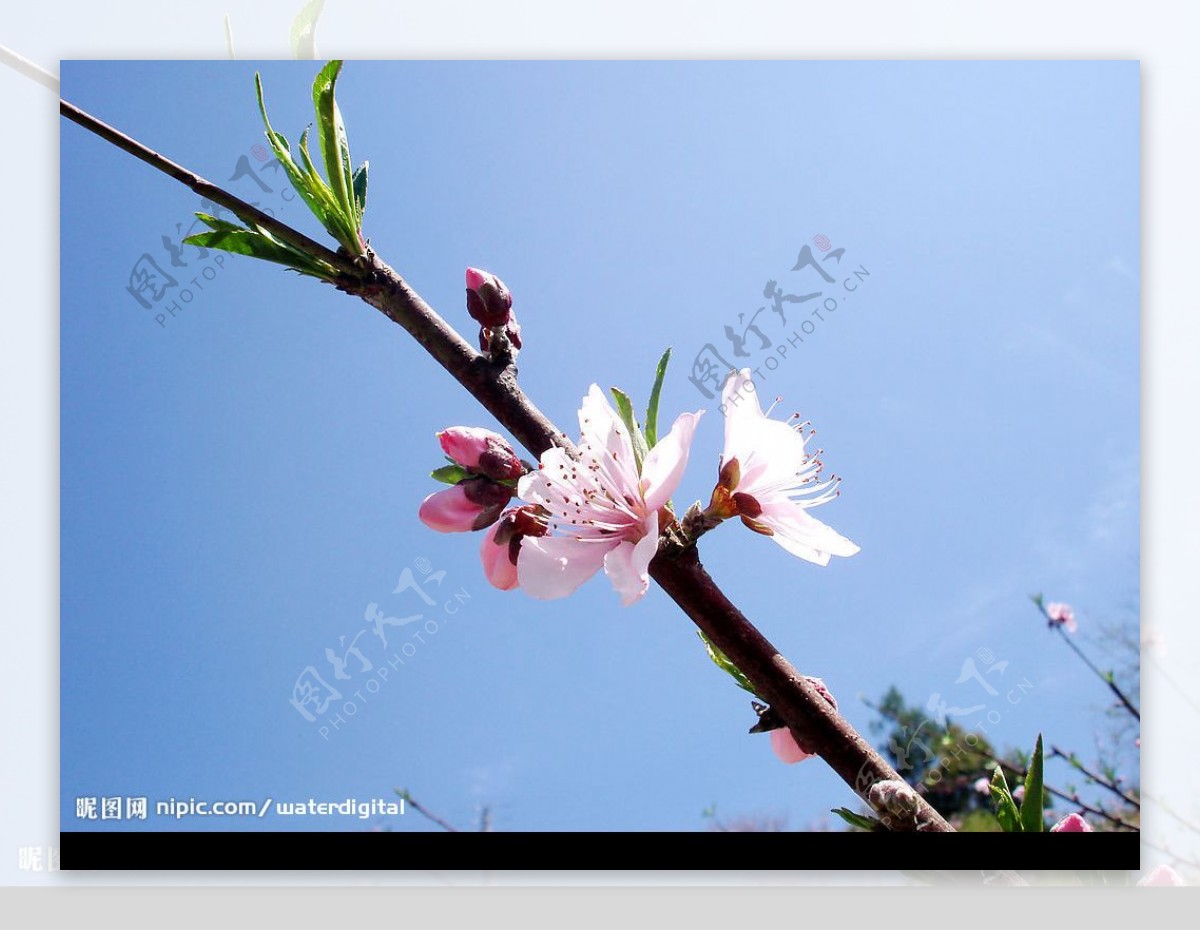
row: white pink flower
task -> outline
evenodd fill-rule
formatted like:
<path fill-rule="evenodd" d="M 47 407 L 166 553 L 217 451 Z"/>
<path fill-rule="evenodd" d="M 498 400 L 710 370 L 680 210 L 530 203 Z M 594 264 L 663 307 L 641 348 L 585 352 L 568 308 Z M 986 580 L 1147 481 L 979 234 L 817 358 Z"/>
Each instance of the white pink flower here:
<path fill-rule="evenodd" d="M 555 446 L 542 454 L 539 468 L 521 478 L 517 488 L 521 499 L 543 507 L 548 516 L 550 532 L 541 537 L 527 536 L 522 539 L 517 567 L 519 586 L 537 599 L 565 598 L 602 568 L 626 607 L 641 598 L 649 587 L 648 566 L 657 550 L 659 538 L 659 510 L 665 505 L 681 479 L 700 412 L 680 414 L 670 430 L 646 456 L 639 472 L 630 433 L 597 385 L 592 385 L 579 410 L 581 437 L 576 455 Z"/>
<path fill-rule="evenodd" d="M 1078 628 L 1072 608 L 1067 603 L 1053 602 L 1046 605 L 1045 612 L 1052 625 L 1062 626 L 1069 633 L 1075 633 Z"/>
<path fill-rule="evenodd" d="M 770 419 L 762 410 L 748 368 L 730 374 L 722 390 L 722 408 L 725 414 L 725 441 L 719 481 L 711 507 L 724 508 L 724 516 L 739 515 L 746 526 L 773 539 L 789 553 L 820 565 L 827 565 L 831 556 L 852 556 L 861 548 L 806 512 L 836 497 L 840 479 L 819 480 L 820 462 L 805 449 L 813 433 L 804 433 L 802 425 Z"/>
<path fill-rule="evenodd" d="M 974 791 L 986 796 L 990 796 L 990 787 L 991 781 L 986 775 L 976 780 L 973 784 Z"/>

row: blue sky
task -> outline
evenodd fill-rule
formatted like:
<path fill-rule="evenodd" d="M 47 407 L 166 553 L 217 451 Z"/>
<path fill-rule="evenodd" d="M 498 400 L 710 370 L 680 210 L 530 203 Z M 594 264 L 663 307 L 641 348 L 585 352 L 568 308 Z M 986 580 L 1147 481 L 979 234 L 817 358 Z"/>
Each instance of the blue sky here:
<path fill-rule="evenodd" d="M 1026 596 L 1034 590 L 1076 605 L 1084 645 L 1103 657 L 1102 622 L 1133 621 L 1138 590 L 1139 78 L 1137 63 L 348 63 L 339 93 L 356 160 L 372 160 L 365 228 L 375 248 L 449 319 L 467 330 L 461 272 L 474 264 L 506 279 L 526 332 L 520 380 L 543 409 L 568 432 L 588 384 L 618 385 L 644 399 L 659 352 L 675 347 L 662 413 L 707 409 L 677 501 L 708 497 L 722 440 L 719 412 L 687 379 L 692 358 L 709 342 L 734 361 L 723 330 L 756 313 L 768 278 L 797 295 L 823 288 L 813 272 L 789 270 L 818 233 L 846 252 L 822 267 L 870 274 L 782 358 L 775 349 L 810 311 L 790 304 L 788 328 L 769 309 L 756 319 L 772 347 L 750 340 L 752 368 L 776 356 L 762 389 L 815 423 L 827 468 L 845 478 L 840 498 L 815 513 L 863 548 L 822 570 L 731 524 L 705 539 L 702 557 L 725 590 L 803 672 L 823 676 L 857 727 L 872 719 L 855 695 L 879 696 L 893 682 L 918 704 L 936 692 L 953 705 L 984 703 L 1003 718 L 987 734 L 1000 745 L 1030 746 L 1037 731 L 1088 756 L 1105 692 L 1041 626 Z M 250 260 L 201 258 L 186 247 L 175 267 L 161 241 L 187 231 L 197 197 L 69 123 L 62 127 L 62 828 L 128 828 L 75 820 L 76 796 L 282 800 L 388 797 L 396 785 L 464 827 L 489 805 L 498 830 L 703 829 L 710 804 L 722 815 L 776 815 L 802 830 L 854 797 L 819 761 L 784 767 L 749 727 L 747 699 L 706 660 L 688 620 L 657 590 L 628 610 L 600 578 L 566 601 L 544 603 L 490 589 L 478 568 L 478 536 L 437 536 L 415 519 L 440 457 L 433 434 L 449 424 L 495 425 L 395 324 L 332 289 Z M 294 141 L 311 119 L 312 62 L 62 63 L 64 97 L 314 235 L 317 227 L 252 150 L 263 139 L 253 98 L 253 70 L 262 69 L 272 123 Z M 357 707 L 327 739 L 289 703 L 294 681 L 310 665 Z M 370 603 L 399 618 L 421 611 L 439 626 L 384 678 L 387 651 L 363 623 Z M 362 829 L 356 819 L 185 819 L 184 829 Z M 996 698 L 954 680 L 980 649 L 1009 662 Z M 143 253 L 177 283 L 146 308 L 126 288 Z M 402 570 L 446 571 L 431 608 L 396 587 Z M 324 653 L 359 634 L 370 673 L 352 656 L 348 681 L 335 681 Z M 1003 696 L 1022 679 L 1034 686 L 1014 705 Z M 414 816 L 368 824 L 430 829 Z M 271 191 L 236 173 L 240 157 Z"/>

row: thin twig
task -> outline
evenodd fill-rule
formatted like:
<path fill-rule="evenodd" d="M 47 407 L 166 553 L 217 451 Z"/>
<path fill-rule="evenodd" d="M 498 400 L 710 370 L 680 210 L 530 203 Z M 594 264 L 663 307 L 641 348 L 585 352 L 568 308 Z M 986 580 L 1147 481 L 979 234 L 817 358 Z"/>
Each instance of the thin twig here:
<path fill-rule="evenodd" d="M 1079 771 L 1092 782 L 1110 791 L 1126 803 L 1140 810 L 1140 801 L 1128 794 L 1113 782 L 1091 771 L 1080 762 L 1074 754 L 1065 753 L 1055 745 L 1051 745 L 1051 751 L 1052 755 L 1063 759 Z"/>
<path fill-rule="evenodd" d="M 497 365 L 480 355 L 395 272 L 371 251 L 358 260 L 329 250 L 63 100 L 61 110 L 71 120 L 233 212 L 245 222 L 257 224 L 291 246 L 331 264 L 340 272 L 336 287 L 364 299 L 409 333 L 535 457 L 556 445 L 572 449 L 570 442 L 538 409 L 517 384 L 515 365 Z M 864 801 L 871 786 L 881 780 L 902 780 L 899 774 L 823 698 L 724 595 L 702 566 L 694 546 L 672 556 L 661 550 L 651 563 L 650 574 L 662 587 L 748 677 L 761 697 L 769 701 L 800 743 L 821 755 Z M 953 828 L 920 796 L 912 818 L 889 823 L 892 829 L 953 833 Z"/>
<path fill-rule="evenodd" d="M 1083 652 L 1072 640 L 1065 630 L 1062 624 L 1052 622 L 1052 624 L 1066 643 L 1097 677 L 1099 677 L 1114 694 L 1120 702 L 1133 717 L 1140 721 L 1140 712 L 1115 682 L 1111 673 L 1106 673 L 1100 670 Z"/>
<path fill-rule="evenodd" d="M 426 808 L 415 799 L 411 795 L 406 789 L 395 789 L 396 793 L 400 796 L 407 806 L 410 806 L 429 820 L 447 832 L 460 832 L 456 827 Z"/>
<path fill-rule="evenodd" d="M 181 166 L 66 101 L 60 99 L 60 112 L 65 117 L 183 184 L 202 197 L 228 209 L 246 224 L 261 227 L 280 240 L 309 255 L 325 262 L 344 274 L 357 275 L 358 269 L 353 259 L 342 253 L 336 253 L 187 169 Z"/>

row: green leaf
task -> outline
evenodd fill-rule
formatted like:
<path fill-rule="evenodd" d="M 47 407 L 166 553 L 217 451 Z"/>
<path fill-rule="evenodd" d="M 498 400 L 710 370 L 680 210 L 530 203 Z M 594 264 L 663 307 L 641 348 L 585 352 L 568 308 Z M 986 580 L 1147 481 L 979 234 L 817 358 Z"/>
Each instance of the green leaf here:
<path fill-rule="evenodd" d="M 1025 794 L 1022 802 L 1020 814 L 1024 832 L 1040 832 L 1044 831 L 1043 764 L 1043 736 L 1039 733 L 1025 779 Z"/>
<path fill-rule="evenodd" d="M 361 229 L 367 195 L 368 161 L 365 161 L 353 175 L 352 183 L 357 214 L 358 226 Z"/>
<path fill-rule="evenodd" d="M 273 130 L 266 112 L 261 76 L 256 72 L 255 79 L 258 104 L 269 142 L 278 159 L 283 166 L 290 182 L 312 212 L 327 230 L 334 234 L 330 224 L 329 209 L 323 196 L 325 186 L 322 181 L 318 189 L 314 191 L 310 175 L 306 175 L 295 162 L 291 154 L 289 142 L 282 134 Z M 301 150 L 306 149 L 306 144 L 302 136 Z M 302 151 L 302 157 L 306 156 L 306 151 Z"/>
<path fill-rule="evenodd" d="M 616 401 L 618 413 L 622 421 L 630 433 L 636 464 L 637 470 L 640 475 L 644 459 L 649 450 L 645 439 L 635 419 L 631 400 L 625 393 L 614 387 L 610 389 Z"/>
<path fill-rule="evenodd" d="M 869 817 L 857 814 L 844 807 L 843 808 L 833 809 L 830 811 L 837 815 L 845 822 L 850 825 L 864 830 L 873 831 L 878 827 L 879 821 Z"/>
<path fill-rule="evenodd" d="M 749 680 L 726 655 L 709 638 L 703 631 L 696 631 L 704 644 L 710 658 L 716 665 L 732 677 L 737 685 L 744 690 L 757 697 L 757 693 Z"/>
<path fill-rule="evenodd" d="M 292 23 L 290 35 L 290 40 L 294 58 L 300 59 L 316 59 L 318 56 L 315 44 L 315 32 L 317 21 L 323 9 L 324 0 L 311 0 L 300 11 Z"/>
<path fill-rule="evenodd" d="M 650 395 L 645 418 L 645 437 L 648 448 L 652 449 L 657 443 L 657 432 L 658 414 L 661 391 L 671 352 L 669 346 L 663 354 L 658 363 L 654 383 Z"/>
<path fill-rule="evenodd" d="M 990 787 L 992 798 L 997 808 L 996 815 L 1004 832 L 1022 832 L 1022 825 L 1017 808 L 1008 787 L 1001 766 L 996 766 Z"/>
<path fill-rule="evenodd" d="M 223 223 L 221 228 L 195 234 L 184 239 L 185 243 L 204 248 L 209 248 L 252 257 L 286 266 L 301 273 L 328 280 L 336 276 L 336 272 L 327 265 L 321 263 L 275 239 L 264 231 L 240 228 Z"/>
<path fill-rule="evenodd" d="M 354 239 L 351 225 L 342 214 L 342 209 L 333 192 L 318 173 L 309 152 L 308 141 L 310 129 L 306 128 L 299 139 L 298 148 L 306 182 L 316 204 L 313 210 L 331 235 L 343 244 Z"/>
<path fill-rule="evenodd" d="M 343 217 L 351 221 L 355 214 L 352 180 L 348 142 L 341 115 L 335 99 L 335 87 L 343 62 L 335 59 L 328 62 L 317 75 L 313 85 L 313 99 L 316 112 L 318 145 L 323 157 L 328 184 L 338 204 Z"/>
<path fill-rule="evenodd" d="M 437 468 L 431 472 L 431 477 L 440 482 L 452 485 L 454 485 L 467 478 L 470 477 L 470 473 L 463 467 L 457 464 L 451 464 Z"/>

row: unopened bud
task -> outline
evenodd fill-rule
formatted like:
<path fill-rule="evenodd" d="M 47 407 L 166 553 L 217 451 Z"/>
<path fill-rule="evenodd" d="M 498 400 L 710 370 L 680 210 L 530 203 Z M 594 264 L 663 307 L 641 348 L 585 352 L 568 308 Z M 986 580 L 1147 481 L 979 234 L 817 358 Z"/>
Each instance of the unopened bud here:
<path fill-rule="evenodd" d="M 473 268 L 468 268 L 465 274 L 468 312 L 480 325 L 486 328 L 503 327 L 509 322 L 512 305 L 512 296 L 508 289 L 500 279 L 488 272 Z"/>
<path fill-rule="evenodd" d="M 452 427 L 439 433 L 438 438 L 444 452 L 457 463 L 470 471 L 498 480 L 518 478 L 525 473 L 525 469 L 511 445 L 499 434 L 486 429 L 469 427 Z"/>

